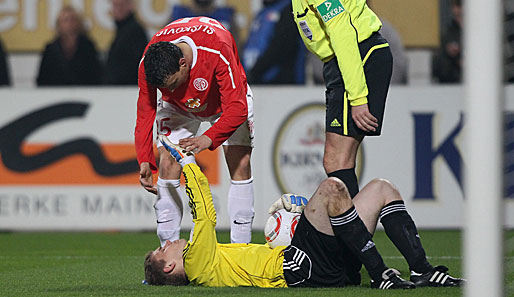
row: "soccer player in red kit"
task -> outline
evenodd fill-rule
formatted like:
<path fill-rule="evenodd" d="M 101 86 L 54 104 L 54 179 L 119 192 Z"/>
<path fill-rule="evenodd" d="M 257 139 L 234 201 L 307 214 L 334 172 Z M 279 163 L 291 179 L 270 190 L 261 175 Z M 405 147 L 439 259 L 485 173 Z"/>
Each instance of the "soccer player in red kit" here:
<path fill-rule="evenodd" d="M 247 82 L 244 70 L 240 62 L 235 42 L 231 34 L 215 19 L 205 17 L 182 18 L 169 24 L 154 35 L 146 49 L 140 64 L 138 77 L 139 95 L 137 106 L 137 121 L 135 131 L 135 145 L 140 166 L 140 183 L 148 191 L 158 196 L 154 206 L 157 218 L 157 232 L 163 246 L 167 240 L 178 240 L 183 210 L 180 186 L 181 166 L 172 159 L 161 143 L 157 142 L 160 157 L 157 186 L 153 185 L 152 175 L 157 169 L 152 147 L 153 143 L 153 124 L 155 119 L 158 135 L 166 135 L 172 143 L 176 143 L 194 153 L 207 149 L 213 150 L 222 144 L 231 178 L 231 184 L 228 195 L 228 209 L 231 225 L 231 241 L 237 243 L 248 243 L 251 239 L 251 228 L 254 215 L 253 200 L 253 178 L 251 174 L 250 158 L 253 145 L 253 96 Z M 212 126 L 201 135 L 197 136 L 201 122 L 209 122 Z M 158 99 L 157 89 L 163 96 Z"/>

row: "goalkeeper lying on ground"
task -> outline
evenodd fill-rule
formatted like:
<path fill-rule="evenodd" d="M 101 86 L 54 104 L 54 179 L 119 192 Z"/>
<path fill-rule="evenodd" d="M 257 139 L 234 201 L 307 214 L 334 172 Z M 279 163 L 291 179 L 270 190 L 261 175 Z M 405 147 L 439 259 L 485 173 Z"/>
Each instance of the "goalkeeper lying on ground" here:
<path fill-rule="evenodd" d="M 311 287 L 328 287 L 353 285 L 345 275 L 344 262 L 346 257 L 357 257 L 363 263 L 371 278 L 371 287 L 383 289 L 407 289 L 424 286 L 461 286 L 464 280 L 448 276 L 446 266 L 434 267 L 428 262 L 414 223 L 407 212 L 400 194 L 390 182 L 382 179 L 373 180 L 363 188 L 355 198 L 351 199 L 345 186 L 339 179 L 331 177 L 322 182 L 303 211 L 290 246 L 273 248 L 263 244 L 218 244 L 215 233 L 216 215 L 207 179 L 195 163 L 194 155 L 188 155 L 179 147 L 161 138 L 164 145 L 183 168 L 193 223 L 190 240 L 167 241 L 165 245 L 147 253 L 144 266 L 146 282 L 153 285 L 185 285 L 190 284 L 214 287 L 235 286 L 278 287 L 306 286 Z M 376 248 L 371 236 L 379 219 L 383 225 L 386 233 L 408 262 L 411 272 L 410 281 L 400 278 L 397 271 L 386 266 Z M 287 194 L 271 207 L 281 206 L 292 207 Z M 346 243 L 352 250 L 352 255 L 343 255 L 340 250 L 340 242 Z"/>

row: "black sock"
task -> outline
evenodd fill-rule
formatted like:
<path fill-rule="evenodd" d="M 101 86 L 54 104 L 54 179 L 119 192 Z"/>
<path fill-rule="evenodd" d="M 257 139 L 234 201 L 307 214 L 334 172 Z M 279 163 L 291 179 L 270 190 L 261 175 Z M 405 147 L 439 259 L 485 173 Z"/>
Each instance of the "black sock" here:
<path fill-rule="evenodd" d="M 333 230 L 338 241 L 345 244 L 349 248 L 353 255 L 357 257 L 364 265 L 372 279 L 377 281 L 382 279 L 382 272 L 387 269 L 381 257 L 372 240 L 371 235 L 358 215 L 354 207 L 353 206 L 344 213 L 335 217 L 330 217 L 330 221 Z"/>
<path fill-rule="evenodd" d="M 343 169 L 332 172 L 327 175 L 330 177 L 336 177 L 343 181 L 347 188 L 352 199 L 358 194 L 359 188 L 357 178 L 355 172 L 355 168 L 351 168 L 347 169 Z M 355 285 L 359 285 L 361 281 L 360 271 L 362 266 L 362 264 L 356 256 L 352 257 L 347 257 L 345 260 L 345 271 L 349 279 L 350 283 Z M 349 249 L 346 244 L 342 244 L 342 251 L 344 255 L 351 253 Z"/>
<path fill-rule="evenodd" d="M 352 253 L 350 248 L 344 243 L 341 243 L 341 250 L 344 255 L 352 255 L 344 258 L 344 269 L 348 279 L 350 285 L 361 285 L 361 276 L 360 272 L 362 265 L 361 261 L 359 260 L 357 256 Z"/>
<path fill-rule="evenodd" d="M 327 174 L 329 178 L 330 177 L 336 177 L 338 178 L 345 183 L 346 186 L 352 199 L 357 195 L 359 191 L 359 187 L 356 174 L 355 172 L 355 168 L 350 168 L 348 169 L 343 169 L 332 172 Z"/>
<path fill-rule="evenodd" d="M 424 273 L 429 271 L 433 268 L 427 261 L 425 252 L 420 240 L 415 224 L 406 209 L 404 202 L 401 200 L 397 200 L 386 205 L 381 211 L 380 216 L 380 220 L 384 228 L 387 235 L 405 258 L 408 263 L 410 270 L 420 273 Z"/>

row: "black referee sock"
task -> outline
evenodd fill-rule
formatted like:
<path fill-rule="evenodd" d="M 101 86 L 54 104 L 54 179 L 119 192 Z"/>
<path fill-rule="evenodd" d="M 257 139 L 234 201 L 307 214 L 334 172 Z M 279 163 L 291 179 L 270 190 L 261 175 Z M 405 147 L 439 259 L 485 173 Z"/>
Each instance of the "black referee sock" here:
<path fill-rule="evenodd" d="M 380 220 L 384 228 L 387 235 L 405 258 L 408 263 L 410 270 L 420 273 L 424 273 L 431 270 L 432 266 L 428 263 L 424 249 L 422 246 L 415 224 L 406 209 L 404 202 L 401 199 L 390 203 L 383 207 L 380 214 Z"/>
<path fill-rule="evenodd" d="M 336 177 L 338 178 L 345 183 L 346 186 L 352 199 L 357 195 L 359 191 L 359 187 L 356 174 L 355 172 L 355 168 L 349 168 L 347 169 L 343 169 L 332 172 L 327 174 L 329 178 L 330 177 Z"/>
<path fill-rule="evenodd" d="M 330 223 L 337 239 L 348 247 L 354 256 L 355 256 L 362 262 L 373 280 L 382 280 L 382 272 L 387 269 L 380 254 L 378 252 L 372 239 L 371 235 L 358 215 L 355 208 L 353 206 L 344 213 L 335 217 L 330 217 Z M 345 257 L 344 261 L 348 260 Z"/>

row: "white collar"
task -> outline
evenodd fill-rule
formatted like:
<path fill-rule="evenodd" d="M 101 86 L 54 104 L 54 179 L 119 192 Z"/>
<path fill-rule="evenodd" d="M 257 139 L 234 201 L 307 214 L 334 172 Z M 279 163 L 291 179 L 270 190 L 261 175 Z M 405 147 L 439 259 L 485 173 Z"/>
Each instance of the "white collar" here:
<path fill-rule="evenodd" d="M 191 38 L 187 36 L 183 36 L 179 38 L 170 42 L 174 44 L 181 43 L 179 42 L 184 42 L 190 46 L 192 50 L 193 59 L 191 67 L 192 70 L 196 64 L 198 52 L 197 46 Z"/>

